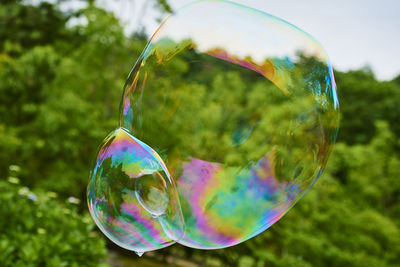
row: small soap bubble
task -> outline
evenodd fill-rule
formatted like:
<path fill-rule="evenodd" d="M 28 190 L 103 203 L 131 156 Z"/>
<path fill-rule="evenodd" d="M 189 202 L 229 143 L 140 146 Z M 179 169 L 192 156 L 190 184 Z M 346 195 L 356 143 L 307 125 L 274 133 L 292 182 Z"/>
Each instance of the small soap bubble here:
<path fill-rule="evenodd" d="M 168 206 L 168 193 L 165 188 L 166 188 L 164 178 L 160 172 L 156 172 L 151 175 L 144 177 L 135 181 L 135 193 L 138 200 L 142 207 L 148 211 L 155 218 L 161 215 L 165 214 Z"/>
<path fill-rule="evenodd" d="M 96 223 L 103 233 L 115 243 L 124 248 L 134 251 L 139 254 L 171 245 L 184 233 L 184 226 L 179 201 L 175 187 L 164 164 L 154 150 L 135 138 L 122 128 L 118 128 L 105 139 L 101 147 L 89 182 L 87 195 L 90 212 Z M 172 230 L 174 234 L 169 234 Z"/>

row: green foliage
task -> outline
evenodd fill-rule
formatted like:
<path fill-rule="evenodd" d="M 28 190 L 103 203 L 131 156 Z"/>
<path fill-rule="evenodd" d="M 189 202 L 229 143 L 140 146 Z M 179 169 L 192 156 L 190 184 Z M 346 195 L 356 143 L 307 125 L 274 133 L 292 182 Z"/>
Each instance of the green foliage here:
<path fill-rule="evenodd" d="M 393 83 L 394 82 L 399 85 L 400 85 L 400 75 L 399 75 L 393 79 Z"/>
<path fill-rule="evenodd" d="M 31 191 L 26 187 L 18 186 L 18 178 L 10 177 L 8 182 L 0 180 L 0 212 L 2 219 L 0 223 L 0 258 L 1 266 L 108 266 L 104 262 L 106 252 L 103 239 L 93 231 L 95 226 L 88 213 L 78 215 L 76 204 L 65 202 L 60 202 L 54 192 L 36 191 Z M 11 169 L 19 169 L 14 164 Z M 71 203 L 77 199 L 70 199 Z"/>
<path fill-rule="evenodd" d="M 157 0 L 157 4 L 161 7 L 164 12 L 172 13 L 173 11 L 169 4 L 168 4 L 167 0 Z"/>
<path fill-rule="evenodd" d="M 124 83 L 124 79 L 133 61 L 126 61 L 127 58 L 135 58 L 143 44 L 139 41 L 131 41 L 124 36 L 122 27 L 113 15 L 91 5 L 80 11 L 81 15 L 87 18 L 87 25 L 78 25 L 72 29 L 63 26 L 62 31 L 77 31 L 86 41 L 76 47 L 76 36 L 71 36 L 61 43 L 61 39 L 54 40 L 46 38 L 46 45 L 37 45 L 30 49 L 24 49 L 17 55 L 3 51 L 0 55 L 0 118 L 0 134 L 2 138 L 0 149 L 9 153 L 0 155 L 4 160 L 0 164 L 0 173 L 6 174 L 8 165 L 13 164 L 24 166 L 23 171 L 20 176 L 24 183 L 31 186 L 35 185 L 50 189 L 66 196 L 71 194 L 84 195 L 90 164 L 98 145 L 107 133 L 117 126 L 117 113 L 121 89 Z M 42 8 L 29 6 L 33 10 Z M 18 43 L 14 47 L 24 47 Z"/>
<path fill-rule="evenodd" d="M 18 0 L 9 0 L 1 2 L 0 11 L 0 51 L 4 50 L 15 54 L 26 48 L 31 48 L 37 45 L 44 45 L 48 43 L 52 43 L 58 40 L 63 40 L 70 39 L 74 33 L 65 27 L 65 23 L 73 14 L 62 13 L 55 5 L 47 2 L 40 2 L 38 6 L 23 4 L 24 1 Z"/>
<path fill-rule="evenodd" d="M 398 122 L 400 115 L 400 109 L 398 103 L 400 103 L 400 84 L 393 81 L 380 82 L 375 79 L 373 73 L 368 70 L 359 70 L 346 73 L 336 72 L 336 81 L 338 86 L 341 102 L 341 108 L 343 119 L 341 123 L 341 127 L 339 139 L 349 144 L 366 143 L 370 141 L 376 133 L 374 127 L 375 120 L 384 120 L 388 122 L 392 131 L 399 139 L 400 135 L 400 125 Z"/>

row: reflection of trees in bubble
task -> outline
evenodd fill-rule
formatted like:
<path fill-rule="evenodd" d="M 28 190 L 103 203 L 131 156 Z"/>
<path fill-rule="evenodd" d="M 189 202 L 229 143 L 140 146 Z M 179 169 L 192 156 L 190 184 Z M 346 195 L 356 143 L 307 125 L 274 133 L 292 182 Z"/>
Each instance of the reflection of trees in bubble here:
<path fill-rule="evenodd" d="M 160 154 L 171 174 L 177 181 L 187 231 L 180 243 L 197 248 L 218 248 L 232 245 L 247 239 L 264 230 L 279 219 L 290 206 L 296 202 L 319 175 L 325 162 L 333 140 L 332 136 L 336 126 L 328 127 L 332 120 L 337 121 L 337 108 L 333 102 L 334 88 L 327 63 L 304 55 L 270 56 L 256 60 L 250 55 L 231 53 L 235 46 L 210 46 L 209 42 L 197 44 L 187 37 L 175 42 L 176 35 L 166 33 L 164 37 L 154 37 L 143 53 L 128 80 L 122 103 L 122 126 L 132 131 L 133 135 L 148 144 Z M 264 175 L 270 168 L 271 174 Z"/>
<path fill-rule="evenodd" d="M 128 249 L 140 252 L 156 249 L 167 246 L 175 242 L 183 232 L 183 225 L 178 198 L 167 172 L 158 158 L 150 148 L 130 135 L 124 130 L 119 128 L 110 134 L 105 140 L 100 150 L 88 187 L 88 198 L 89 208 L 97 224 L 109 238 L 118 244 Z M 174 230 L 174 239 L 170 238 L 172 229 Z"/>
<path fill-rule="evenodd" d="M 243 59 L 232 57 L 220 49 L 213 50 L 213 54 L 219 52 L 219 58 L 196 51 L 196 45 L 187 40 L 177 43 L 169 39 L 162 39 L 147 49 L 149 56 L 146 60 L 142 69 L 138 74 L 135 97 L 131 98 L 137 109 L 134 115 L 138 123 L 133 126 L 135 135 L 152 145 L 166 161 L 174 177 L 178 176 L 182 159 L 192 157 L 223 163 L 229 166 L 244 166 L 251 161 L 257 161 L 274 146 L 277 146 L 277 178 L 281 180 L 290 180 L 295 178 L 299 181 L 305 181 L 315 176 L 315 170 L 326 160 L 321 158 L 330 147 L 326 142 L 332 140 L 331 134 L 337 126 L 336 113 L 331 111 L 332 107 L 330 76 L 324 63 L 315 58 L 299 54 L 295 63 L 286 58 L 275 58 L 264 60 L 270 65 L 274 66 L 280 80 L 275 79 L 276 85 L 265 78 L 260 71 L 254 71 L 256 64 L 249 56 Z M 238 65 L 252 66 L 252 70 Z M 269 70 L 261 66 L 256 70 Z M 284 91 L 275 85 L 285 86 Z M 274 73 L 265 75 L 272 77 Z"/>

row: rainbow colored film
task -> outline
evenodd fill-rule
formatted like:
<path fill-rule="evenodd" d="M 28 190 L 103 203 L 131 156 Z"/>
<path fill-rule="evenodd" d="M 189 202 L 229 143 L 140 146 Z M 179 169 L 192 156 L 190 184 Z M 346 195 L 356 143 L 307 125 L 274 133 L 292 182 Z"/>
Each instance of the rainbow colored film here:
<path fill-rule="evenodd" d="M 232 2 L 215 0 L 195 2 L 175 12 L 163 23 L 152 37 L 131 72 L 125 86 L 120 109 L 120 128 L 106 139 L 100 151 L 88 190 L 89 206 L 95 220 L 104 233 L 116 243 L 126 248 L 142 252 L 164 247 L 176 241 L 186 246 L 202 249 L 216 249 L 235 245 L 261 233 L 281 218 L 315 182 L 322 172 L 336 138 L 339 108 L 332 68 L 322 47 L 307 33 L 276 17 Z"/>
<path fill-rule="evenodd" d="M 106 236 L 122 247 L 140 253 L 168 246 L 176 241 L 169 232 L 173 231 L 181 236 L 184 231 L 184 226 L 178 198 L 174 184 L 169 176 L 168 171 L 156 153 L 148 146 L 135 138 L 123 129 L 119 128 L 107 137 L 100 149 L 95 167 L 91 175 L 88 188 L 88 199 L 89 209 L 96 223 Z"/>

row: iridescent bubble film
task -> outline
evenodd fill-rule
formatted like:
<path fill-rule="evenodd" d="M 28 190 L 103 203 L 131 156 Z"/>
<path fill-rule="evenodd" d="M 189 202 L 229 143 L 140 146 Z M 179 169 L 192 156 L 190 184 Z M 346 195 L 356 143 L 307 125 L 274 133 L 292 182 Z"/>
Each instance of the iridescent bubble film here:
<path fill-rule="evenodd" d="M 332 68 L 324 50 L 311 36 L 287 22 L 268 14 L 240 5 L 225 1 L 199 1 L 184 7 L 173 14 L 163 23 L 152 37 L 129 75 L 121 101 L 120 124 L 124 132 L 138 142 L 142 142 L 152 149 L 165 173 L 171 180 L 171 191 L 166 195 L 156 190 L 143 190 L 152 200 L 141 200 L 140 193 L 137 198 L 141 208 L 154 214 L 162 214 L 166 207 L 177 211 L 166 220 L 173 226 L 157 228 L 159 237 L 168 237 L 190 247 L 204 249 L 216 249 L 235 245 L 261 233 L 282 217 L 304 194 L 321 174 L 336 138 L 339 108 Z M 139 238 L 145 237 L 144 233 L 137 229 Z M 162 240 L 154 238 L 154 243 L 164 244 Z M 176 228 L 180 220 L 184 226 Z M 129 158 L 129 152 L 124 153 L 124 157 Z M 149 168 L 145 163 L 139 168 Z M 128 238 L 120 243 L 130 243 Z M 129 176 L 126 168 L 121 170 Z M 183 220 L 177 219 L 181 213 Z"/>
<path fill-rule="evenodd" d="M 142 142 L 136 139 L 123 129 L 119 128 L 113 132 L 106 138 L 99 151 L 95 167 L 92 172 L 88 187 L 88 199 L 89 209 L 96 223 L 106 236 L 122 247 L 140 253 L 165 247 L 175 242 L 175 238 L 179 238 L 184 233 L 184 225 L 175 186 L 169 175 L 168 171 L 163 163 L 152 149 Z M 173 230 L 174 235 L 170 234 Z"/>

